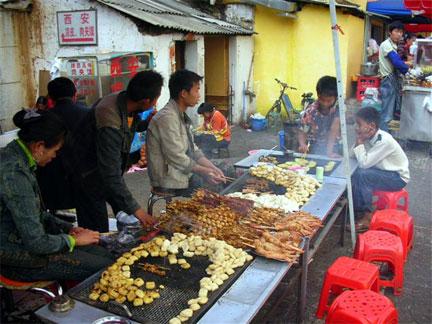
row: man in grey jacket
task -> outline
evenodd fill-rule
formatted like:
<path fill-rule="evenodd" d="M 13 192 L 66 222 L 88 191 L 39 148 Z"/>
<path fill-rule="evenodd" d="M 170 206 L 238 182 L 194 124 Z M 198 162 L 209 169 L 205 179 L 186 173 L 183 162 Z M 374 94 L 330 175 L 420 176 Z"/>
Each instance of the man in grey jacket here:
<path fill-rule="evenodd" d="M 150 123 L 147 133 L 148 171 L 152 187 L 157 192 L 161 192 L 184 196 L 190 195 L 195 186 L 196 174 L 212 184 L 218 184 L 226 181 L 223 172 L 204 156 L 203 152 L 195 145 L 191 131 L 191 121 L 186 113 L 187 109 L 196 105 L 200 99 L 200 84 L 202 77 L 192 71 L 180 70 L 171 75 L 169 82 L 170 99 L 166 106 L 155 115 Z"/>

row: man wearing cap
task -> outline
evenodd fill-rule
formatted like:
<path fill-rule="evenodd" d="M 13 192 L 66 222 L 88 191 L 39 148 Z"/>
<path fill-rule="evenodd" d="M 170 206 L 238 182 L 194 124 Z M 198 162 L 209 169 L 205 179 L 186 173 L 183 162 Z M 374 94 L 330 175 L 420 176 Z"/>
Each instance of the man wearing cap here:
<path fill-rule="evenodd" d="M 227 120 L 223 114 L 217 110 L 213 104 L 207 103 L 202 103 L 198 109 L 198 114 L 203 115 L 204 119 L 203 125 L 197 129 L 197 133 L 195 136 L 195 141 L 198 147 L 202 149 L 204 153 L 208 156 L 212 153 L 216 153 L 221 148 L 227 148 L 231 141 L 231 131 Z"/>

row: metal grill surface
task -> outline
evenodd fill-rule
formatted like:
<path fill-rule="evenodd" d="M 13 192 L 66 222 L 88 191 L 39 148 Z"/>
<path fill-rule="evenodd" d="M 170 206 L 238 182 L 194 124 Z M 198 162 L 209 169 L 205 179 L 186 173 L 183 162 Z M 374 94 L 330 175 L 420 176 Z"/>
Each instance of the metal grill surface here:
<path fill-rule="evenodd" d="M 166 287 L 163 289 L 158 289 L 161 297 L 150 304 L 136 307 L 131 303 L 127 301 L 124 304 L 128 307 L 132 314 L 132 320 L 143 323 L 167 323 L 172 318 L 176 316 L 184 309 L 190 307 L 187 303 L 190 299 L 198 297 L 198 293 L 200 286 L 199 280 L 208 275 L 206 274 L 205 270 L 210 263 L 208 257 L 200 256 L 185 259 L 191 264 L 191 268 L 186 270 L 182 269 L 179 265 L 169 265 L 165 258 L 155 258 L 149 257 L 145 259 L 141 258 L 131 267 L 131 277 L 135 278 L 139 277 L 146 281 L 155 281 L 157 286 L 162 285 Z M 126 317 L 125 311 L 119 306 L 113 303 L 105 303 L 98 301 L 93 301 L 88 298 L 93 286 L 100 278 L 101 271 L 86 280 L 68 292 L 69 296 L 100 309 Z M 240 275 L 247 267 L 251 263 L 247 263 L 241 268 L 237 268 L 235 273 L 229 277 L 217 291 L 209 292 L 208 299 L 208 303 L 204 305 L 189 319 L 188 323 L 195 323 L 217 300 Z M 172 269 L 167 272 L 166 276 L 162 277 L 156 275 L 142 270 L 138 264 L 145 262 L 156 264 Z"/>

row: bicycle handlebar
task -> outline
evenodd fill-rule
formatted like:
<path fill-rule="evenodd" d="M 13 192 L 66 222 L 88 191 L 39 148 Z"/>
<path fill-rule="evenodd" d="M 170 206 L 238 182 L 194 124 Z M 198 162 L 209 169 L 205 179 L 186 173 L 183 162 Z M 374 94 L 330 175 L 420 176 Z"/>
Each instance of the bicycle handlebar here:
<path fill-rule="evenodd" d="M 289 86 L 288 85 L 288 84 L 281 81 L 276 78 L 275 79 L 276 83 L 277 82 L 285 88 L 291 89 L 293 90 L 297 90 L 297 88 Z"/>

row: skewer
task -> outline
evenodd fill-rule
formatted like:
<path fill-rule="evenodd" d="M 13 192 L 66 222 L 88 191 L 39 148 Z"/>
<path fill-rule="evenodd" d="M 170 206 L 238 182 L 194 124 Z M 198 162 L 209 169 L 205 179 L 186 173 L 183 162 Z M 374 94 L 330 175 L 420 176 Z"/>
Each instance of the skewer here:
<path fill-rule="evenodd" d="M 246 246 L 250 247 L 254 249 L 256 248 L 254 245 L 246 243 L 247 242 L 242 242 L 242 244 L 244 244 Z"/>
<path fill-rule="evenodd" d="M 250 241 L 252 241 L 253 243 L 254 239 L 251 239 L 246 237 L 241 236 L 239 237 L 243 240 Z"/>
<path fill-rule="evenodd" d="M 118 232 L 116 231 L 111 231 L 109 232 L 103 232 L 98 234 L 105 236 L 116 234 L 118 234 Z"/>

